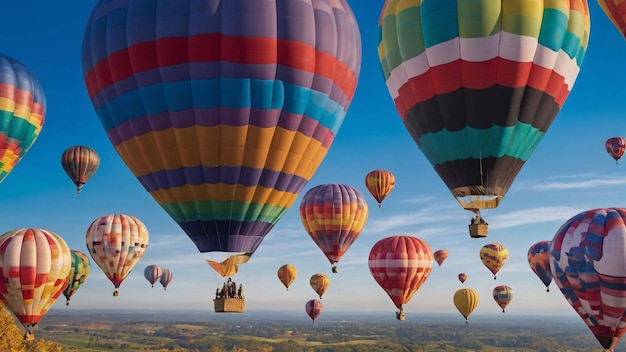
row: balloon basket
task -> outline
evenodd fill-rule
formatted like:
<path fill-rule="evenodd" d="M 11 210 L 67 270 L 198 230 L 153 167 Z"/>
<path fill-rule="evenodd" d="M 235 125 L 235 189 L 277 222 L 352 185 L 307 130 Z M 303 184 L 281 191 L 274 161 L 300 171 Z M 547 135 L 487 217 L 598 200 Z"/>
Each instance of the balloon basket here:
<path fill-rule="evenodd" d="M 245 310 L 245 299 L 235 298 L 219 298 L 214 300 L 214 311 L 217 313 L 243 313 Z"/>
<path fill-rule="evenodd" d="M 401 311 L 396 312 L 396 319 L 402 321 L 406 320 L 405 319 L 405 313 L 403 310 Z"/>
<path fill-rule="evenodd" d="M 483 223 L 475 224 L 477 223 L 473 223 L 468 225 L 469 227 L 469 232 L 471 237 L 474 238 L 482 238 L 487 237 L 488 233 L 488 225 L 487 223 Z"/>

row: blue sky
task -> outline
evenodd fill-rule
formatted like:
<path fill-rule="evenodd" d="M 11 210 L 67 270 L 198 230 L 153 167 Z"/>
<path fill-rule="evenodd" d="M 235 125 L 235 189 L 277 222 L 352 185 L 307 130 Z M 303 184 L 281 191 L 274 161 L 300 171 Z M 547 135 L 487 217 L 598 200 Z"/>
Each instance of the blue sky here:
<path fill-rule="evenodd" d="M 606 138 L 626 134 L 624 87 L 626 43 L 595 2 L 591 1 L 591 39 L 583 67 L 570 96 L 546 136 L 522 170 L 500 206 L 486 214 L 491 233 L 484 239 L 471 239 L 466 231 L 471 213 L 462 210 L 404 128 L 387 91 L 378 63 L 376 29 L 382 1 L 362 0 L 351 2 L 360 26 L 363 43 L 363 59 L 359 84 L 351 108 L 326 158 L 294 204 L 267 237 L 235 281 L 244 283 L 248 309 L 294 310 L 294 314 L 304 314 L 304 303 L 317 297 L 309 285 L 310 275 L 319 272 L 329 276 L 332 284 L 322 300 L 325 310 L 387 311 L 393 320 L 395 307 L 368 271 L 367 256 L 374 243 L 384 237 L 400 234 L 413 235 L 425 240 L 433 250 L 448 249 L 450 256 L 441 267 L 434 266 L 429 278 L 405 308 L 408 319 L 418 319 L 423 312 L 456 312 L 451 299 L 457 288 L 470 287 L 478 291 L 481 299 L 475 314 L 500 313 L 490 293 L 496 285 L 510 285 L 516 293 L 502 320 L 525 314 L 561 314 L 579 321 L 553 282 L 549 294 L 530 268 L 525 257 L 530 246 L 541 240 L 551 240 L 559 226 L 573 215 L 591 208 L 624 206 L 626 165 L 616 165 L 603 149 Z M 61 3 L 39 0 L 5 2 L 0 13 L 0 52 L 25 63 L 40 79 L 47 97 L 46 123 L 35 145 L 0 186 L 2 192 L 0 233 L 23 227 L 43 228 L 60 234 L 71 248 L 86 252 L 85 231 L 94 218 L 111 213 L 135 215 L 145 223 L 151 235 L 146 254 L 120 288 L 119 297 L 112 297 L 113 286 L 94 263 L 89 277 L 66 308 L 62 296 L 53 309 L 192 309 L 212 314 L 212 298 L 221 281 L 204 262 L 206 258 L 148 194 L 122 162 L 106 136 L 88 98 L 82 77 L 81 46 L 84 26 L 95 1 L 69 0 Z M 363 232 L 339 263 L 339 274 L 331 274 L 329 262 L 304 230 L 297 211 L 305 191 L 321 183 L 346 183 L 359 189 L 366 197 L 371 211 Z M 79 195 L 59 164 L 62 152 L 71 145 L 89 145 L 101 155 L 101 167 Z M 373 169 L 388 169 L 396 175 L 396 187 L 380 208 L 365 188 L 364 176 Z M 481 246 L 496 241 L 508 248 L 510 258 L 495 280 L 478 258 Z M 174 279 L 167 291 L 151 286 L 143 277 L 144 267 L 155 263 L 173 271 Z M 297 267 L 299 275 L 288 292 L 278 280 L 276 271 L 287 262 Z M 463 285 L 456 278 L 460 271 L 469 274 Z"/>

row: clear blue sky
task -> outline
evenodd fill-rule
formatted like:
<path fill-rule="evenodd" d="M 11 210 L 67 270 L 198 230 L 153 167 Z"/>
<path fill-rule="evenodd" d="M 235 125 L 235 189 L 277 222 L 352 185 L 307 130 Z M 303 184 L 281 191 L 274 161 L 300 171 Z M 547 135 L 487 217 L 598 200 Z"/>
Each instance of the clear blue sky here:
<path fill-rule="evenodd" d="M 624 206 L 626 161 L 618 166 L 604 151 L 604 141 L 611 136 L 626 135 L 626 100 L 624 94 L 626 43 L 595 2 L 591 1 L 591 39 L 582 70 L 566 103 L 542 142 L 523 168 L 500 207 L 486 214 L 491 227 L 487 239 L 471 239 L 466 230 L 471 214 L 463 211 L 405 130 L 389 96 L 378 65 L 376 30 L 382 1 L 362 0 L 350 1 L 360 26 L 363 44 L 363 62 L 356 95 L 344 123 L 324 162 L 286 215 L 270 233 L 236 280 L 244 283 L 249 310 L 271 309 L 294 310 L 294 314 L 304 314 L 304 302 L 317 297 L 309 285 L 309 277 L 318 271 L 331 277 L 331 286 L 322 300 L 325 310 L 389 311 L 389 319 L 394 319 L 395 306 L 370 275 L 366 259 L 373 244 L 383 237 L 399 234 L 413 235 L 425 240 L 433 250 L 447 249 L 451 255 L 440 268 L 435 264 L 430 277 L 405 308 L 408 319 L 419 319 L 422 312 L 456 312 L 451 297 L 457 288 L 472 287 L 482 298 L 475 314 L 501 312 L 491 296 L 492 287 L 505 283 L 514 289 L 515 296 L 502 320 L 529 313 L 562 314 L 573 320 L 580 320 L 553 283 L 549 294 L 527 264 L 526 255 L 529 247 L 539 240 L 551 240 L 559 226 L 577 212 L 597 207 Z M 86 284 L 73 296 L 71 307 L 66 307 L 62 296 L 53 309 L 193 309 L 212 313 L 212 298 L 221 281 L 203 261 L 209 256 L 198 253 L 195 246 L 149 195 L 122 162 L 106 136 L 88 98 L 82 77 L 81 46 L 84 27 L 95 0 L 69 0 L 62 2 L 33 0 L 4 2 L 0 11 L 0 52 L 13 57 L 30 67 L 41 81 L 47 97 L 46 123 L 36 144 L 0 186 L 2 196 L 0 233 L 23 227 L 43 228 L 60 234 L 71 248 L 86 252 L 85 231 L 94 218 L 111 213 L 135 215 L 148 226 L 151 241 L 145 255 L 121 287 L 119 297 L 112 297 L 113 286 L 94 263 Z M 310 188 L 321 183 L 345 183 L 356 187 L 368 198 L 370 217 L 361 235 L 339 263 L 339 274 L 331 274 L 328 261 L 303 229 L 298 210 L 302 195 Z M 59 164 L 61 153 L 71 145 L 88 145 L 100 152 L 101 167 L 79 195 Z M 364 176 L 373 169 L 388 169 L 396 175 L 396 187 L 380 209 L 365 188 Z M 481 246 L 496 241 L 508 247 L 510 258 L 495 280 L 478 258 Z M 142 275 L 144 267 L 155 263 L 172 270 L 175 278 L 165 293 L 159 286 L 152 288 Z M 285 262 L 297 266 L 300 274 L 287 293 L 275 273 Z M 458 272 L 467 272 L 468 280 L 462 285 L 457 279 Z"/>

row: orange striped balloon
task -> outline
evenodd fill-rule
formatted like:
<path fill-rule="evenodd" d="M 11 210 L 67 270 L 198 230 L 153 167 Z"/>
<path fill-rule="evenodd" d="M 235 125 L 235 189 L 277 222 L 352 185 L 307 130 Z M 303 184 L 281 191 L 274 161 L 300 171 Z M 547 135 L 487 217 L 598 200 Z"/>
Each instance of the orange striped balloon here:
<path fill-rule="evenodd" d="M 33 338 L 32 329 L 53 305 L 68 285 L 68 278 L 72 261 L 69 247 L 59 235 L 43 229 L 24 228 L 7 232 L 0 236 L 0 301 L 13 312 L 15 316 L 26 329 L 25 338 Z"/>
<path fill-rule="evenodd" d="M 626 0 L 598 0 L 598 3 L 607 16 L 613 24 L 620 32 L 626 39 Z"/>
<path fill-rule="evenodd" d="M 375 170 L 370 172 L 366 175 L 365 182 L 367 188 L 379 204 L 379 207 L 381 207 L 383 201 L 389 194 L 393 189 L 395 185 L 395 176 L 391 172 L 384 170 Z"/>
<path fill-rule="evenodd" d="M 98 154 L 94 149 L 84 146 L 72 146 L 65 150 L 61 158 L 61 163 L 64 170 L 77 187 L 77 193 L 80 193 L 83 186 L 96 172 L 100 163 L 100 158 Z"/>

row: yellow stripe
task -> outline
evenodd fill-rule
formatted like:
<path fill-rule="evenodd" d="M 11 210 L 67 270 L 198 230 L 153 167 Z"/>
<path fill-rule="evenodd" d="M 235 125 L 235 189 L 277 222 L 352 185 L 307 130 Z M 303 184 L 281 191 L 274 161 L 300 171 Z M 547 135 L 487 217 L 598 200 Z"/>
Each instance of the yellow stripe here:
<path fill-rule="evenodd" d="M 396 15 L 409 8 L 417 7 L 421 7 L 422 0 L 396 0 L 395 11 Z"/>
<path fill-rule="evenodd" d="M 15 101 L 8 98 L 2 97 L 0 97 L 0 110 L 12 112 L 15 110 Z"/>
<path fill-rule="evenodd" d="M 182 129 L 172 128 L 162 131 L 148 133 L 135 137 L 116 146 L 118 152 L 136 176 L 144 175 L 154 172 L 201 165 L 212 166 L 248 167 L 278 171 L 310 179 L 328 151 L 320 142 L 299 132 L 290 131 L 280 127 L 264 128 L 253 126 L 220 126 L 210 127 L 194 126 Z"/>
<path fill-rule="evenodd" d="M 227 201 L 232 200 L 247 203 L 269 204 L 273 206 L 286 207 L 290 205 L 294 202 L 298 195 L 293 193 L 280 191 L 270 188 L 255 186 L 248 187 L 240 185 L 212 184 L 204 184 L 200 185 L 187 185 L 166 189 L 162 189 L 151 192 L 151 194 L 159 204 L 176 203 L 182 203 L 194 201 L 214 200 L 219 201 Z"/>

